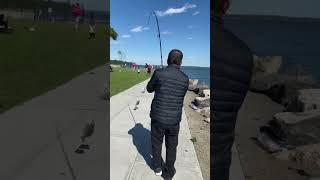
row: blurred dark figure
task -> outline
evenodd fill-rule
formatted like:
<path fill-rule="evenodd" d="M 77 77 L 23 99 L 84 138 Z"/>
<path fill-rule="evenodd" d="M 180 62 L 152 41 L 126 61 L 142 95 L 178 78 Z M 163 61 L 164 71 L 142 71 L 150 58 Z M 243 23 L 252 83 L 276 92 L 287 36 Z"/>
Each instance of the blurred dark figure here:
<path fill-rule="evenodd" d="M 214 3 L 211 3 L 211 13 L 211 22 L 213 26 L 211 29 L 211 35 L 215 41 L 211 41 L 211 54 L 213 55 L 213 59 L 211 59 L 211 67 L 213 68 L 210 75 L 212 84 L 211 89 L 212 94 L 211 103 L 211 111 L 213 122 L 210 128 L 210 144 L 211 164 L 210 169 L 211 179 L 216 180 L 229 180 L 229 172 L 232 156 L 231 150 L 234 142 L 235 136 L 234 131 L 238 112 L 243 102 L 248 91 L 251 79 L 253 64 L 253 56 L 247 45 L 239 39 L 232 33 L 224 28 L 223 25 L 222 17 L 227 11 L 230 4 L 229 0 L 214 0 Z"/>
<path fill-rule="evenodd" d="M 168 64 L 167 68 L 163 68 L 155 70 L 146 88 L 149 93 L 155 92 L 151 107 L 150 115 L 151 119 L 151 138 L 154 170 L 156 175 L 160 176 L 161 175 L 166 179 L 172 179 L 176 172 L 174 165 L 176 160 L 176 156 L 178 141 L 178 137 L 180 126 L 184 97 L 188 89 L 189 81 L 188 76 L 183 73 L 180 69 L 182 62 L 183 55 L 181 51 L 177 49 L 173 49 L 168 55 L 167 64 Z M 161 155 L 163 139 L 165 136 L 166 154 L 166 161 L 164 165 L 162 165 L 161 160 L 162 159 Z"/>
<path fill-rule="evenodd" d="M 95 22 L 94 13 L 92 12 L 90 13 L 89 26 L 89 35 L 88 39 L 95 39 Z"/>
<path fill-rule="evenodd" d="M 0 14 L 0 29 L 8 30 L 8 20 L 5 19 L 5 15 L 4 14 Z"/>
<path fill-rule="evenodd" d="M 8 23 L 9 25 L 8 18 L 7 20 L 4 14 L 0 14 L 0 32 L 9 32 L 9 26 Z"/>

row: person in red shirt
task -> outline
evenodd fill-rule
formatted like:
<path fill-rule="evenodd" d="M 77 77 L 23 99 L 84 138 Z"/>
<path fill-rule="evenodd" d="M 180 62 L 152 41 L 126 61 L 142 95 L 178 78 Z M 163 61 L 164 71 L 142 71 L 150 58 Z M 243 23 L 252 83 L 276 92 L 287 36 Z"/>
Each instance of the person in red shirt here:
<path fill-rule="evenodd" d="M 78 31 L 79 27 L 79 23 L 82 15 L 82 11 L 81 7 L 79 3 L 76 3 L 73 7 L 73 14 L 75 18 L 75 30 Z"/>

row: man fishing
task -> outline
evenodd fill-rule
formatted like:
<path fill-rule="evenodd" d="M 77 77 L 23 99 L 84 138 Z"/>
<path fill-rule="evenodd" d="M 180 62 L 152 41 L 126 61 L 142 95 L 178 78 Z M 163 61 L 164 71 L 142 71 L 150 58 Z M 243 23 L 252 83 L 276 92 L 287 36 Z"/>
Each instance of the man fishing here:
<path fill-rule="evenodd" d="M 211 165 L 210 169 L 211 179 L 216 180 L 229 180 L 229 170 L 232 156 L 231 149 L 233 145 L 235 137 L 234 131 L 238 112 L 248 91 L 251 79 L 253 64 L 253 56 L 247 45 L 239 39 L 232 33 L 225 29 L 223 25 L 222 17 L 227 11 L 230 4 L 229 0 L 215 0 L 211 5 L 211 22 L 213 26 L 211 28 L 211 36 L 213 37 L 213 41 L 211 41 L 211 54 L 213 58 L 211 61 L 211 72 L 210 76 L 212 84 L 211 89 L 212 94 L 211 103 L 211 112 L 213 121 L 210 128 L 210 143 Z"/>
<path fill-rule="evenodd" d="M 153 162 L 155 174 L 159 176 L 161 175 L 167 180 L 172 179 L 176 172 L 174 165 L 176 160 L 176 156 L 178 141 L 178 137 L 180 126 L 184 97 L 188 89 L 189 79 L 180 69 L 182 62 L 183 55 L 181 51 L 176 49 L 174 49 L 169 53 L 167 61 L 168 67 L 155 70 L 147 86 L 147 91 L 150 93 L 155 92 L 151 107 L 150 115 L 151 119 L 151 138 Z M 164 165 L 162 165 L 162 158 L 161 153 L 162 149 L 163 137 L 165 137 L 166 153 L 166 161 Z"/>

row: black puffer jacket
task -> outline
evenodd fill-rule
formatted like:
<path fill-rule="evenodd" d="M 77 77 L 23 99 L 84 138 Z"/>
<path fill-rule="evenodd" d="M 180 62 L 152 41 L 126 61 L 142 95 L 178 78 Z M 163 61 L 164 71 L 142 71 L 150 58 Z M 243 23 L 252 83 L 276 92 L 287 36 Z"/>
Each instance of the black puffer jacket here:
<path fill-rule="evenodd" d="M 147 91 L 150 93 L 155 91 L 154 98 L 152 102 L 150 114 L 152 121 L 156 121 L 164 124 L 173 125 L 177 124 L 181 121 L 182 109 L 183 105 L 184 97 L 188 89 L 189 80 L 187 76 L 183 72 L 179 70 L 179 66 L 175 65 L 169 65 L 168 67 L 160 69 L 155 70 L 147 86 Z"/>
<path fill-rule="evenodd" d="M 233 34 L 223 28 L 221 20 L 216 17 L 213 20 L 213 27 L 211 33 L 213 36 L 213 40 L 211 46 L 211 53 L 214 57 L 211 61 L 211 80 L 212 84 L 211 89 L 212 94 L 211 99 L 211 115 L 212 123 L 210 128 L 211 138 L 210 136 L 211 145 L 210 149 L 211 153 L 211 171 L 212 179 L 217 180 L 229 180 L 229 169 L 232 155 L 231 150 L 234 140 L 234 131 L 238 112 L 243 102 L 250 85 L 250 81 L 252 73 L 253 63 L 253 56 L 246 44 L 244 43 Z"/>

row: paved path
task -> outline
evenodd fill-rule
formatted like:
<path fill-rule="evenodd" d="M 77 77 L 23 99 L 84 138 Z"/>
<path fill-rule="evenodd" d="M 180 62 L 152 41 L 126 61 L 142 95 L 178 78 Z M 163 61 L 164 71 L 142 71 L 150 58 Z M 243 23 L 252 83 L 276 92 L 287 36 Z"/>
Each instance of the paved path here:
<path fill-rule="evenodd" d="M 107 172 L 108 162 L 108 136 L 107 129 L 109 121 L 109 116 L 107 116 L 107 102 L 101 98 L 106 80 L 106 70 L 104 66 L 91 71 L 95 73 L 86 73 L 72 80 L 64 85 L 45 94 L 13 108 L 0 115 L 0 140 L 1 144 L 0 153 L 0 180 L 34 180 L 38 179 L 47 180 L 72 180 L 70 172 L 57 139 L 56 127 L 57 121 L 61 134 L 61 138 L 65 147 L 65 150 L 70 159 L 72 167 L 78 180 L 104 180 L 109 179 Z M 80 137 L 82 129 L 86 121 L 90 121 L 93 119 L 96 123 L 96 128 L 91 141 L 92 145 L 91 150 L 84 154 L 77 154 L 73 152 L 80 143 Z"/>
<path fill-rule="evenodd" d="M 151 151 L 150 136 L 150 119 L 149 114 L 151 102 L 153 98 L 153 94 L 147 93 L 141 93 L 148 82 L 146 81 L 110 98 L 110 114 L 111 120 L 110 133 L 111 155 L 110 153 L 111 163 L 111 180 L 160 180 L 163 178 L 156 177 L 150 167 L 152 161 L 150 155 Z M 176 166 L 177 172 L 174 178 L 176 180 L 202 180 L 202 175 L 196 155 L 193 144 L 190 139 L 191 137 L 185 113 L 183 112 L 178 145 Z M 137 100 L 141 101 L 137 110 L 133 110 Z M 163 158 L 165 158 L 165 151 L 163 146 Z"/>

